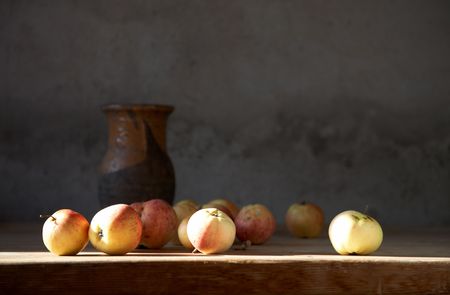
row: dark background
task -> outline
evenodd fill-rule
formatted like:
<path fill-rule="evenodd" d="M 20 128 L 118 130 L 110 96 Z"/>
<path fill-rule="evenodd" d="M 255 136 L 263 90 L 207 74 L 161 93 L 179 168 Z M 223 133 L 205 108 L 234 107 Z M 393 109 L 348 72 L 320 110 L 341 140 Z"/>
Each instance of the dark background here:
<path fill-rule="evenodd" d="M 1 0 L 0 5 L 0 221 L 37 220 L 39 213 L 49 213 L 64 207 L 75 209 L 90 219 L 99 208 L 97 197 L 97 167 L 106 149 L 106 120 L 99 106 L 114 102 L 131 102 L 169 104 L 176 107 L 168 126 L 168 151 L 176 168 L 177 184 L 176 199 L 192 198 L 202 202 L 218 197 L 226 197 L 242 205 L 255 202 L 266 204 L 281 222 L 288 206 L 295 201 L 309 200 L 323 207 L 328 220 L 344 209 L 364 210 L 365 206 L 385 225 L 437 226 L 450 224 L 450 2 L 446 1 L 162 1 L 149 0 L 38 1 Z"/>

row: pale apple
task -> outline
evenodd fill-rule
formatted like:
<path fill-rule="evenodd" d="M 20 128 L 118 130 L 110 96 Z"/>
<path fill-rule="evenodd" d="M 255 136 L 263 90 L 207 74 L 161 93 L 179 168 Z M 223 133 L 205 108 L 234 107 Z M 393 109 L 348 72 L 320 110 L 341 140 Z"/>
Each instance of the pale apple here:
<path fill-rule="evenodd" d="M 185 249 L 193 250 L 194 248 L 188 237 L 187 230 L 187 226 L 189 219 L 189 217 L 185 218 L 180 222 L 180 223 L 178 227 L 178 235 L 179 241 L 183 247 L 187 248 Z"/>
<path fill-rule="evenodd" d="M 232 245 L 235 239 L 236 229 L 234 222 L 227 214 L 215 208 L 206 208 L 198 211 L 191 216 L 187 225 L 187 234 L 190 241 L 194 247 L 196 249 L 204 254 L 222 253 L 228 250 Z"/>
<path fill-rule="evenodd" d="M 98 250 L 110 255 L 123 255 L 135 249 L 139 244 L 142 233 L 142 223 L 138 214 L 131 206 L 124 204 L 117 204 L 106 207 L 95 214 L 91 222 L 89 232 L 89 239 L 92 245 Z"/>
<path fill-rule="evenodd" d="M 379 223 L 373 218 L 365 214 L 352 210 L 348 210 L 337 215 L 331 222 L 329 228 L 329 237 L 333 247 L 338 253 L 343 255 L 352 254 L 366 255 L 375 252 L 381 245 L 383 238 L 383 232 Z"/>
<path fill-rule="evenodd" d="M 233 220 L 235 219 L 240 210 L 240 209 L 235 203 L 228 199 L 220 198 L 216 199 L 215 199 L 207 203 L 213 204 L 217 204 L 225 206 L 227 208 L 231 215 L 230 216 Z"/>
<path fill-rule="evenodd" d="M 177 216 L 178 222 L 177 228 L 178 227 L 183 219 L 188 218 L 199 209 L 199 206 L 195 201 L 188 199 L 184 200 L 182 200 L 176 203 L 173 207 L 174 210 Z M 171 242 L 178 245 L 180 244 L 179 235 L 175 234 L 172 239 Z"/>
<path fill-rule="evenodd" d="M 275 230 L 276 226 L 276 221 L 274 216 L 269 209 L 265 206 L 261 204 L 251 204 L 243 207 L 242 208 L 234 221 L 236 226 L 236 234 L 238 239 L 243 242 L 250 241 L 251 243 L 256 245 L 265 243 L 273 234 Z"/>
<path fill-rule="evenodd" d="M 322 209 L 318 206 L 314 204 L 310 203 L 303 202 L 301 203 L 295 203 L 290 206 L 287 211 L 285 215 L 285 223 L 290 233 L 296 237 L 303 238 L 313 238 L 319 236 L 322 232 L 324 220 L 324 215 Z"/>
<path fill-rule="evenodd" d="M 89 240 L 88 234 L 89 228 L 89 223 L 83 215 L 70 209 L 62 209 L 57 211 L 50 216 L 41 216 L 44 217 L 48 217 L 44 223 L 42 231 L 42 236 L 44 244 L 51 253 L 62 256 L 65 255 L 75 255 L 85 248 Z"/>
<path fill-rule="evenodd" d="M 141 217 L 143 228 L 141 240 L 140 244 L 151 249 L 159 249 L 166 245 L 176 234 L 178 226 L 178 219 L 175 211 L 169 203 L 161 199 L 153 199 L 142 203 L 143 208 L 141 213 Z"/>

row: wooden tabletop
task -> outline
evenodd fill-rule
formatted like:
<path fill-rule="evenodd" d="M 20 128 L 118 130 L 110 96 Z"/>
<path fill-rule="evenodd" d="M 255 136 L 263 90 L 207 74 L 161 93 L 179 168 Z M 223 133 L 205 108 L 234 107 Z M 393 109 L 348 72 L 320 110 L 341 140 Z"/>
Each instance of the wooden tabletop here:
<path fill-rule="evenodd" d="M 41 224 L 0 224 L 0 294 L 34 294 L 63 292 L 67 294 L 171 294 L 175 293 L 190 294 L 277 294 L 450 294 L 450 228 L 411 229 L 386 230 L 383 244 L 377 252 L 369 256 L 348 256 L 336 255 L 326 235 L 316 239 L 296 239 L 281 231 L 264 245 L 250 247 L 243 250 L 237 245 L 225 253 L 218 255 L 193 254 L 179 246 L 169 245 L 160 250 L 140 249 L 124 256 L 108 256 L 97 251 L 90 246 L 76 256 L 55 257 L 45 249 L 41 237 Z"/>

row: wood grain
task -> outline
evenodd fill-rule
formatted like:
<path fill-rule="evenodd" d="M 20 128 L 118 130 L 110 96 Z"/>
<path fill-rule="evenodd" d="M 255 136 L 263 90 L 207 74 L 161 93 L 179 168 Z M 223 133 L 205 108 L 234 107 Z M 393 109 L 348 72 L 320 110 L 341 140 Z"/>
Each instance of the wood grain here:
<path fill-rule="evenodd" d="M 77 256 L 57 257 L 44 250 L 41 240 L 39 227 L 27 225 L 0 225 L 0 294 L 54 293 L 77 294 L 83 293 L 98 294 L 202 294 L 349 294 L 450 294 L 450 229 L 420 230 L 410 231 L 400 230 L 387 232 L 382 248 L 372 256 L 336 256 L 326 236 L 310 240 L 296 239 L 280 232 L 263 246 L 253 246 L 246 250 L 231 250 L 224 254 L 207 256 L 189 253 L 180 247 L 169 245 L 158 251 L 138 250 L 125 256 L 108 256 L 98 252 L 90 247 Z"/>

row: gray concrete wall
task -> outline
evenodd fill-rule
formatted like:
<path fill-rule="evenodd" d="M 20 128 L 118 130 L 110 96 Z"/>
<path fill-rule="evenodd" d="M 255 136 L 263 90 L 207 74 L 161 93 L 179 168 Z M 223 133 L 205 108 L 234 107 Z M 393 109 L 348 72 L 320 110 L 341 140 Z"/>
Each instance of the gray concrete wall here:
<path fill-rule="evenodd" d="M 170 104 L 177 108 L 169 122 L 168 146 L 177 174 L 177 199 L 194 198 L 201 202 L 220 196 L 229 198 L 241 205 L 258 202 L 269 205 L 281 223 L 286 208 L 293 202 L 305 199 L 323 206 L 328 220 L 341 210 L 368 208 L 385 225 L 450 225 L 450 6 L 448 1 L 158 1 L 151 0 L 107 1 L 34 1 L 2 0 L 0 6 L 0 220 L 38 220 L 38 214 L 69 206 L 91 218 L 99 208 L 96 196 L 96 167 L 106 149 L 106 122 L 99 106 L 113 102 L 136 102 Z"/>

